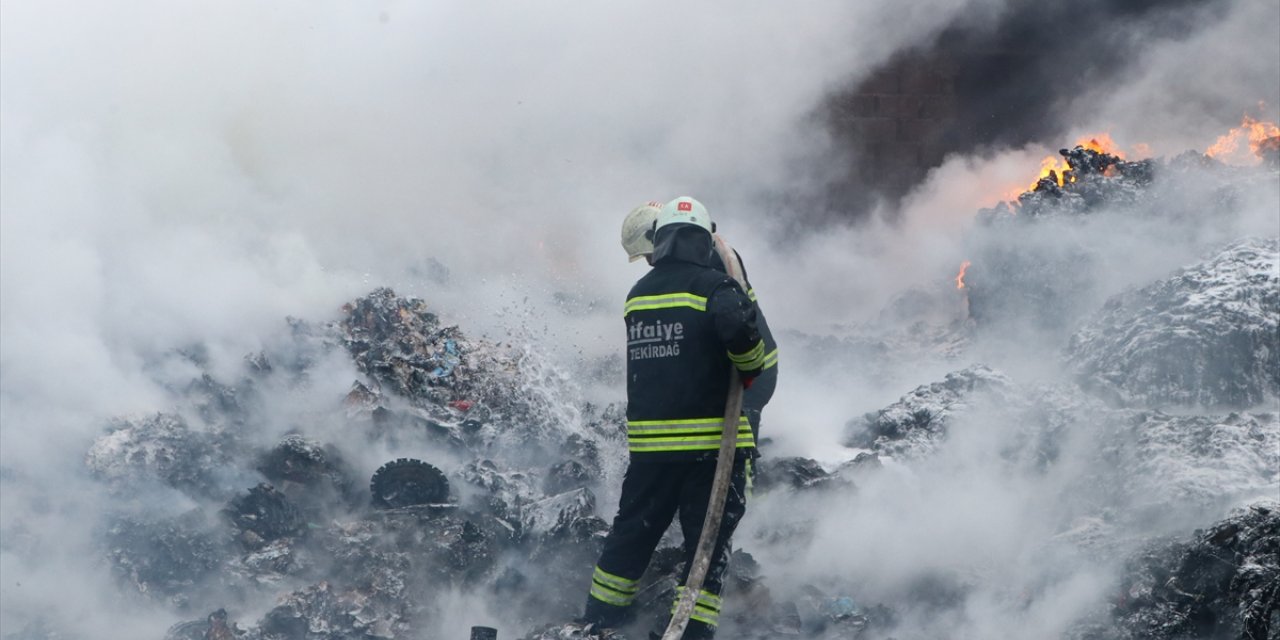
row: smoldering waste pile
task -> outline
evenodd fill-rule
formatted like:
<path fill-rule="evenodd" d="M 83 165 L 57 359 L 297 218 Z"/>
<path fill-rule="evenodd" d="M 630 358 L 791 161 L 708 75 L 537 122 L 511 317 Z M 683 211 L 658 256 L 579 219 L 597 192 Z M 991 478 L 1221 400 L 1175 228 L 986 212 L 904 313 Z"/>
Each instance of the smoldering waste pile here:
<path fill-rule="evenodd" d="M 239 638 L 419 638 L 439 614 L 445 592 L 478 591 L 539 621 L 546 615 L 567 617 L 581 605 L 581 594 L 557 586 L 583 583 L 607 523 L 598 517 L 593 489 L 601 481 L 603 455 L 621 450 L 625 432 L 616 407 L 556 406 L 545 367 L 512 348 L 469 339 L 455 327 L 443 325 L 421 300 L 401 298 L 384 288 L 345 307 L 341 321 L 318 325 L 290 319 L 290 340 L 246 359 L 242 378 L 223 383 L 204 373 L 176 393 L 172 412 L 113 422 L 89 451 L 85 462 L 96 477 L 120 492 L 178 491 L 200 506 L 176 517 L 124 513 L 101 528 L 102 551 L 121 582 L 140 596 L 167 604 L 178 616 L 200 619 L 173 627 L 170 638 L 234 637 Z M 257 433 L 272 432 L 269 396 L 306 387 L 319 362 L 346 353 L 365 376 L 329 405 L 294 416 L 295 428 L 276 443 L 258 442 Z M 320 440 L 321 424 L 359 436 L 341 439 L 393 450 L 426 451 L 425 459 L 393 458 L 371 475 L 358 471 L 340 446 Z M 204 363 L 197 348 L 178 355 L 198 367 Z M 256 619 L 245 617 L 261 601 L 275 604 Z"/>
<path fill-rule="evenodd" d="M 288 340 L 245 358 L 241 378 L 222 382 L 203 372 L 175 389 L 172 411 L 111 421 L 84 458 L 90 473 L 122 496 L 176 493 L 197 506 L 176 515 L 141 510 L 120 513 L 98 527 L 102 554 L 125 590 L 169 608 L 181 622 L 170 630 L 167 639 L 230 638 L 258 640 L 428 637 L 443 615 L 448 594 L 463 593 L 486 600 L 531 627 L 579 614 L 589 573 L 609 524 L 596 497 L 608 465 L 625 461 L 625 426 L 620 407 L 574 404 L 558 374 L 519 349 L 468 338 L 459 328 L 442 324 L 422 301 L 381 289 L 344 307 L 341 321 L 317 324 L 290 318 Z M 260 442 L 258 434 L 280 431 L 271 399 L 305 388 L 327 358 L 350 357 L 363 376 L 329 405 L 292 415 L 292 429 L 276 442 Z M 660 551 L 639 601 L 651 618 L 669 607 L 679 560 L 674 541 Z M 781 460 L 766 480 L 798 487 L 822 485 L 830 474 L 803 461 Z M 352 441 L 368 447 L 427 452 L 416 458 L 391 456 L 371 474 L 357 469 Z M 761 579 L 748 554 L 738 553 L 733 574 L 735 584 L 748 591 Z M 46 621 L 5 638 L 59 638 L 56 622 Z M 176 351 L 174 357 L 199 370 L 208 364 L 201 348 Z M 342 446 L 322 439 L 335 428 L 347 433 Z M 793 602 L 785 624 L 802 625 Z M 821 614 L 811 605 L 812 615 L 837 619 L 852 612 Z"/>
<path fill-rule="evenodd" d="M 458 594 L 485 605 L 532 640 L 587 637 L 581 629 L 560 623 L 578 614 L 612 507 L 596 496 L 615 489 L 626 454 L 622 407 L 584 404 L 564 376 L 530 351 L 472 338 L 435 316 L 424 301 L 380 289 L 347 305 L 335 322 L 288 321 L 288 338 L 246 358 L 238 378 L 217 378 L 199 346 L 174 352 L 195 375 L 172 389 L 173 405 L 159 414 L 113 420 L 85 455 L 89 472 L 120 495 L 181 497 L 182 512 L 123 508 L 96 528 L 101 552 L 125 592 L 169 610 L 175 622 L 166 639 L 318 640 L 433 637 Z M 1001 315 L 1032 308 L 1063 342 L 1060 366 L 1073 372 L 1078 384 L 1023 382 L 993 367 L 972 363 L 913 390 L 891 405 L 848 422 L 844 464 L 765 456 L 759 464 L 756 510 L 776 517 L 741 530 L 727 580 L 722 636 L 749 640 L 781 637 L 887 639 L 921 638 L 908 621 L 962 610 L 991 574 L 920 572 L 895 591 L 872 590 L 855 575 L 794 576 L 775 560 L 804 545 L 823 515 L 805 504 L 847 500 L 887 468 L 932 464 L 984 423 L 1014 425 L 992 448 L 992 465 L 1044 483 L 1059 531 L 1037 554 L 1077 557 L 1123 567 L 1095 611 L 1072 624 L 1070 637 L 1086 640 L 1280 637 L 1280 504 L 1254 498 L 1275 493 L 1280 465 L 1280 417 L 1255 407 L 1280 393 L 1276 362 L 1280 244 L 1274 237 L 1236 239 L 1206 252 L 1201 262 L 1086 308 L 1055 314 L 1038 304 L 1094 287 L 1096 273 L 1085 268 L 1079 278 L 1049 277 L 1063 264 L 1084 264 L 1097 257 L 1075 247 L 1010 242 L 1038 221 L 1080 219 L 1117 202 L 1146 212 L 1167 198 L 1182 161 L 1125 163 L 1075 150 L 1076 181 L 1041 185 L 1012 210 L 987 212 L 969 291 L 975 332 L 999 332 Z M 668 610 L 679 565 L 678 540 L 665 540 L 642 583 L 637 605 L 644 624 Z M 335 360 L 353 362 L 359 375 L 347 392 L 308 407 L 281 411 Z M 1219 207 L 1273 169 L 1233 173 L 1223 167 L 1223 187 L 1206 197 Z M 6 640 L 65 638 L 51 619 L 7 635 Z M 965 341 L 929 334 L 923 349 L 945 346 L 947 361 L 963 359 Z M 1056 468 L 1067 458 L 1084 458 L 1097 473 L 1060 478 Z M 1015 603 L 1053 588 L 1051 574 L 1009 596 Z M 1133 539 L 1150 522 L 1172 535 Z M 287 434 L 264 443 L 261 433 Z"/>
<path fill-rule="evenodd" d="M 1025 339 L 1027 326 L 1062 346 L 1055 367 L 1070 372 L 1076 384 L 1023 383 L 983 364 L 966 367 L 916 389 L 889 406 L 848 422 L 845 443 L 910 464 L 938 464 L 954 443 L 995 425 L 1013 425 L 999 436 L 994 463 L 1036 481 L 1062 521 L 1060 532 L 1040 553 L 1062 554 L 1124 567 L 1104 605 L 1072 626 L 1066 637 L 1089 640 L 1215 638 L 1280 639 L 1280 414 L 1280 236 L 1245 237 L 1204 246 L 1199 261 L 1080 309 L 1100 287 L 1098 264 L 1107 264 L 1106 249 L 1075 242 L 1069 231 L 1096 215 L 1108 223 L 1231 228 L 1233 207 L 1247 189 L 1273 187 L 1279 176 L 1275 157 L 1258 169 L 1226 167 L 1192 152 L 1170 161 L 1125 162 L 1107 154 L 1079 147 L 1061 152 L 1077 175 L 1060 184 L 1056 176 L 1047 176 L 1015 203 L 984 211 L 973 234 L 974 265 L 965 278 L 975 341 L 997 334 Z M 1088 460 L 1089 475 L 1056 482 L 1050 476 L 1064 455 Z M 1208 173 L 1214 188 L 1182 188 L 1181 181 L 1203 180 Z M 1142 531 L 1185 531 L 1155 539 L 1134 539 Z M 1177 218 L 1196 215 L 1206 219 L 1186 226 Z M 1203 523 L 1203 528 L 1187 532 L 1187 520 Z M 1223 505 L 1239 505 L 1221 521 Z M 1040 234 L 1040 225 L 1058 225 Z"/>

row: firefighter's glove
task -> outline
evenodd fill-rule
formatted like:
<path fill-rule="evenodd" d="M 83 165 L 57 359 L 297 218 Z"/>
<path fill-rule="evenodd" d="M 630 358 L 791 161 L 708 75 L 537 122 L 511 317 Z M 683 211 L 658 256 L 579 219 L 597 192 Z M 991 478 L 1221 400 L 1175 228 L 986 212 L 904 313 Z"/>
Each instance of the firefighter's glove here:
<path fill-rule="evenodd" d="M 740 379 L 743 389 L 749 389 L 754 382 L 754 380 L 761 374 L 762 369 L 758 368 L 752 370 L 739 372 Z"/>

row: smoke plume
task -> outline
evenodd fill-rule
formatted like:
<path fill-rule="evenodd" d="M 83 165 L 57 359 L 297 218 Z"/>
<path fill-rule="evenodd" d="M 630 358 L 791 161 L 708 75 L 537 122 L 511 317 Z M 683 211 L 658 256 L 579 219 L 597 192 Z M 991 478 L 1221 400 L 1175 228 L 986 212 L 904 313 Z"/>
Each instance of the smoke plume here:
<path fill-rule="evenodd" d="M 11 0 L 0 9 L 0 511 L 0 637 L 52 624 L 69 637 L 159 638 L 175 620 L 172 610 L 127 591 L 105 565 L 96 537 L 109 514 L 183 511 L 193 505 L 180 493 L 122 495 L 105 490 L 85 469 L 85 454 L 113 417 L 163 413 L 196 370 L 186 355 L 198 344 L 211 370 L 229 372 L 286 333 L 285 317 L 332 320 L 342 304 L 381 285 L 424 298 L 446 321 L 498 341 L 519 343 L 565 372 L 591 400 L 621 401 L 621 386 L 581 374 L 583 364 L 618 355 L 621 299 L 644 268 L 624 261 L 617 239 L 621 216 L 641 201 L 691 195 L 703 201 L 741 254 L 784 350 L 780 390 L 764 417 L 775 451 L 838 463 L 845 421 L 978 358 L 1037 379 L 1056 378 L 1039 356 L 1060 349 L 1061 334 L 1015 348 L 978 341 L 960 360 L 906 353 L 881 370 L 802 346 L 809 338 L 888 335 L 904 293 L 924 290 L 943 325 L 963 316 L 954 271 L 972 248 L 973 213 L 1032 181 L 1040 158 L 1077 135 L 1102 130 L 1165 155 L 1206 146 L 1248 110 L 1273 119 L 1280 101 L 1280 6 L 1248 0 L 1145 2 L 1125 11 L 1092 1 L 1076 16 L 1030 3 L 981 0 L 885 4 L 826 0 L 796 8 L 768 2 L 457 3 L 174 2 L 93 3 Z M 1044 496 L 1061 495 L 1089 468 L 1083 455 L 1050 475 L 1004 475 L 988 445 L 1016 427 L 996 420 L 989 431 L 970 430 L 929 469 L 893 466 L 841 502 L 783 505 L 763 501 L 744 525 L 743 547 L 762 526 L 799 513 L 813 523 L 813 545 L 793 558 L 760 557 L 782 590 L 841 573 L 863 577 L 866 600 L 919 594 L 921 577 L 985 570 L 977 595 L 931 620 L 925 603 L 897 637 L 1010 637 L 1019 629 L 1055 634 L 1096 603 L 1113 567 L 1040 557 L 1041 545 L 1065 526 Z M 894 205 L 831 201 L 857 161 L 819 115 L 831 99 L 897 57 L 984 38 L 1065 52 L 1063 68 L 1043 58 L 1006 60 L 1010 77 L 982 95 L 990 69 L 969 69 L 962 129 L 946 157 Z M 1069 240 L 1098 247 L 1105 282 L 1086 293 L 1089 304 L 1164 274 L 1202 254 L 1209 242 L 1246 233 L 1275 234 L 1276 184 L 1248 192 L 1227 224 L 1196 219 L 1176 228 L 1099 217 Z M 343 395 L 359 374 L 349 361 L 317 365 L 310 387 L 274 397 L 264 444 L 312 419 L 317 436 L 351 438 L 312 409 Z M 446 609 L 496 616 L 502 608 L 471 593 Z M 363 473 L 407 451 L 364 451 L 353 461 Z M 470 621 L 454 614 L 439 631 L 456 638 Z M 814 216 L 819 205 L 864 216 Z M 1031 593 L 1015 612 L 1006 592 Z M 504 638 L 524 630 L 502 619 Z"/>

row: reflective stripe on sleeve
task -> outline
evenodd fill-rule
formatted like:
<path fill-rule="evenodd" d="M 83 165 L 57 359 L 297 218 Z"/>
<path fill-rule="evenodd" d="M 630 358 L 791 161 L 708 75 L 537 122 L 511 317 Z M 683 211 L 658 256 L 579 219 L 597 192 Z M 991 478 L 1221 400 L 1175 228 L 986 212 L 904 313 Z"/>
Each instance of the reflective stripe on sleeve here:
<path fill-rule="evenodd" d="M 778 356 L 779 350 L 776 348 L 765 356 L 762 369 L 767 369 L 776 366 L 778 363 Z"/>
<path fill-rule="evenodd" d="M 741 371 L 748 371 L 762 368 L 765 361 L 765 345 L 762 338 L 751 349 L 744 353 L 736 354 L 732 352 L 728 352 L 728 357 L 737 369 Z"/>

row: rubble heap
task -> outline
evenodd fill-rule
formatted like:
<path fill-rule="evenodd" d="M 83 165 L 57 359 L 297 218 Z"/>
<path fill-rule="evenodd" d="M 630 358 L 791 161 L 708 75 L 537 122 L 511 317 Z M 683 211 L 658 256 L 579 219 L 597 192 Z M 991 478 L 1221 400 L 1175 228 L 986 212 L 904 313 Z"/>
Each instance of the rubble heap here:
<path fill-rule="evenodd" d="M 943 442 L 957 419 L 967 419 L 975 415 L 1028 426 L 1023 437 L 1046 441 L 1045 455 L 1052 455 L 1051 437 L 1094 408 L 1087 399 L 1072 391 L 1043 387 L 1028 387 L 1017 383 L 1004 374 L 984 365 L 976 365 L 946 375 L 942 381 L 918 387 L 889 406 L 850 421 L 846 426 L 845 446 L 872 450 L 879 455 L 907 458 L 917 458 L 930 454 Z"/>
<path fill-rule="evenodd" d="M 1069 360 L 1084 386 L 1124 405 L 1248 409 L 1280 394 L 1280 350 L 1273 345 L 1280 332 L 1280 277 L 1274 266 L 1280 262 L 1280 238 L 1250 238 L 1233 243 L 1211 257 L 1167 279 L 1113 298 L 1070 339 Z"/>
<path fill-rule="evenodd" d="M 1280 483 L 1280 413 L 1235 413 L 1214 416 L 1171 415 L 1156 411 L 1123 410 L 1108 414 L 1098 413 L 1099 424 L 1097 472 L 1091 480 L 1096 491 L 1116 504 L 1125 506 L 1127 518 L 1155 523 L 1171 515 L 1171 508 L 1176 505 L 1181 513 L 1194 513 L 1198 508 L 1212 514 L 1215 505 L 1250 499 L 1273 492 Z"/>
<path fill-rule="evenodd" d="M 435 609 L 445 593 L 468 589 L 505 593 L 511 609 L 532 620 L 570 617 L 581 605 L 581 594 L 532 586 L 581 582 L 595 560 L 607 523 L 599 517 L 594 492 L 602 479 L 603 449 L 614 455 L 625 446 L 622 412 L 615 406 L 570 405 L 544 377 L 548 368 L 527 353 L 467 337 L 458 328 L 443 325 L 422 301 L 380 289 L 345 306 L 341 321 L 317 324 L 291 318 L 289 338 L 245 359 L 243 378 L 234 385 L 222 384 L 203 371 L 188 385 L 174 388 L 175 411 L 112 422 L 86 455 L 86 464 L 96 477 L 120 491 L 176 490 L 197 506 L 178 516 L 165 513 L 122 514 L 105 524 L 98 536 L 103 552 L 122 584 L 141 596 L 163 602 L 179 615 L 201 617 L 170 630 L 173 639 L 219 634 L 244 640 L 420 637 L 444 613 Z M 363 376 L 335 406 L 306 416 L 355 436 L 343 444 L 315 439 L 300 425 L 264 449 L 258 431 L 275 418 L 255 394 L 261 389 L 283 391 L 307 386 L 316 364 L 345 351 Z M 373 473 L 352 466 L 362 435 L 367 445 L 435 452 L 428 460 L 397 458 Z M 277 603 L 258 620 L 243 620 L 238 613 L 263 600 Z M 185 367 L 207 363 L 198 348 L 178 355 Z"/>
<path fill-rule="evenodd" d="M 340 322 L 343 342 L 358 367 L 380 386 L 420 404 L 444 404 L 465 397 L 464 393 L 472 384 L 469 374 L 476 369 L 467 362 L 466 343 L 457 327 L 442 326 L 437 316 L 427 310 L 427 303 L 420 299 L 398 297 L 391 289 L 381 288 L 343 308 L 347 316 Z"/>
<path fill-rule="evenodd" d="M 908 461 L 934 456 L 958 430 L 990 430 L 992 425 L 1007 425 L 998 438 L 998 453 L 1004 461 L 1035 470 L 1051 469 L 1064 446 L 1071 446 L 1071 438 L 1089 441 L 1092 472 L 1061 489 L 1073 500 L 1096 509 L 1125 507 L 1112 521 L 1157 523 L 1169 518 L 1173 506 L 1182 515 L 1202 508 L 1211 513 L 1213 504 L 1256 497 L 1280 482 L 1280 413 L 1233 413 L 1226 415 L 1171 415 L 1157 411 L 1111 408 L 1074 387 L 1020 383 L 989 367 L 977 365 L 946 375 L 942 381 L 918 387 L 889 406 L 848 422 L 845 445 Z"/>
<path fill-rule="evenodd" d="M 1272 502 L 1246 508 L 1205 530 L 1196 531 L 1190 539 L 1152 545 L 1128 562 L 1113 611 L 1120 628 L 1092 636 L 1098 640 L 1180 640 L 1186 638 L 1239 638 L 1247 640 L 1268 640 L 1280 634 L 1280 503 Z"/>
<path fill-rule="evenodd" d="M 213 496 L 223 489 L 222 471 L 240 452 L 238 442 L 233 432 L 194 428 L 179 414 L 161 413 L 138 418 L 122 418 L 111 421 L 106 428 L 107 433 L 96 441 L 87 453 L 85 459 L 86 466 L 94 475 L 118 490 L 127 490 L 139 484 L 157 480 L 175 489 Z"/>
<path fill-rule="evenodd" d="M 325 327 L 341 342 L 370 383 L 354 385 L 349 403 L 369 410 L 369 417 L 388 429 L 410 422 L 433 432 L 436 439 L 462 451 L 487 446 L 527 447 L 538 453 L 557 450 L 570 434 L 563 426 L 582 417 L 546 392 L 561 385 L 536 356 L 502 345 L 467 338 L 456 326 L 444 326 L 421 299 L 400 297 L 386 287 L 343 307 L 345 318 L 339 323 Z M 408 399 L 411 409 L 399 409 L 390 399 Z M 459 415 L 466 415 L 466 420 L 453 420 Z"/>

